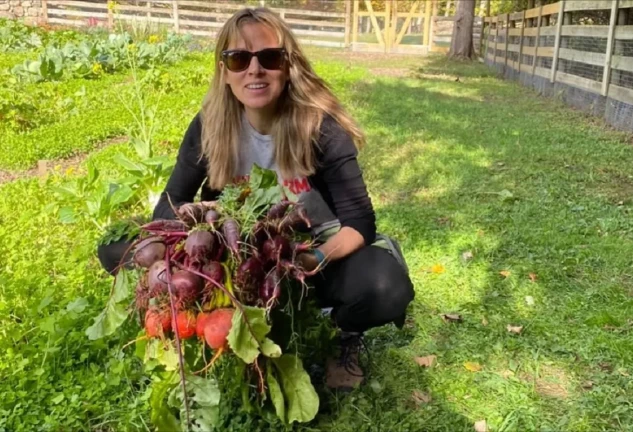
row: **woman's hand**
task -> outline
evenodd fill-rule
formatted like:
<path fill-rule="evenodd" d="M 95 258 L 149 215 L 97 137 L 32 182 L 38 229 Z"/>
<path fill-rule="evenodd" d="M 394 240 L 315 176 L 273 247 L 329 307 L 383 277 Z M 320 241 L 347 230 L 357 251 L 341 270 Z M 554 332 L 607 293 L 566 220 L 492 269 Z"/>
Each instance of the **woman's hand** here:
<path fill-rule="evenodd" d="M 319 264 L 319 262 L 315 255 L 311 252 L 304 252 L 297 255 L 296 260 L 301 268 L 307 272 L 311 272 L 317 268 Z"/>

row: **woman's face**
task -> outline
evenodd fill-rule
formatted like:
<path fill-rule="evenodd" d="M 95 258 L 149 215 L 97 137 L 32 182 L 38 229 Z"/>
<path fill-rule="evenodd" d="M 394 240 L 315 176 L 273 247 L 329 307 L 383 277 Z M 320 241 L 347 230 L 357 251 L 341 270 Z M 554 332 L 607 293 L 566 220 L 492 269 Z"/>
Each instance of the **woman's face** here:
<path fill-rule="evenodd" d="M 253 56 L 245 70 L 239 71 L 232 71 L 227 67 L 230 62 L 220 62 L 227 83 L 230 87 L 235 97 L 248 109 L 256 111 L 270 111 L 274 110 L 276 103 L 284 89 L 287 81 L 286 62 L 282 63 L 281 69 L 266 69 L 260 62 L 257 57 Z M 268 27 L 260 23 L 243 23 L 241 27 L 241 36 L 229 44 L 228 50 L 243 50 L 255 52 L 271 48 L 279 48 L 279 43 L 275 33 Z M 274 66 L 280 53 L 271 52 L 264 63 L 269 67 Z"/>

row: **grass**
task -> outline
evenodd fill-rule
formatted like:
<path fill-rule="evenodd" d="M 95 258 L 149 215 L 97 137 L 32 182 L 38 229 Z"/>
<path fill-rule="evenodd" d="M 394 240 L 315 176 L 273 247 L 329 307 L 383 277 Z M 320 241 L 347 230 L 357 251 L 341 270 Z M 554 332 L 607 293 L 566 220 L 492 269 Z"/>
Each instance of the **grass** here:
<path fill-rule="evenodd" d="M 378 218 L 379 230 L 400 239 L 417 291 L 407 324 L 401 332 L 390 326 L 371 331 L 368 338 L 372 362 L 365 387 L 347 396 L 330 394 L 322 400 L 321 414 L 309 430 L 352 431 L 472 431 L 474 422 L 485 419 L 492 431 L 626 431 L 633 427 L 632 391 L 633 355 L 630 320 L 633 315 L 633 212 L 630 138 L 552 100 L 545 100 L 513 83 L 501 81 L 483 65 L 454 64 L 438 57 L 389 57 L 360 55 L 310 48 L 309 53 L 319 73 L 327 79 L 364 128 L 369 140 L 360 158 Z M 135 336 L 122 334 L 106 342 L 88 342 L 83 333 L 107 296 L 108 282 L 93 253 L 97 234 L 91 226 L 61 224 L 46 211 L 55 177 L 47 184 L 23 180 L 2 185 L 0 209 L 0 376 L 0 430 L 33 430 L 44 427 L 69 430 L 142 430 L 146 421 L 148 396 L 138 363 L 116 348 Z M 103 107 L 93 106 L 81 130 L 71 131 L 70 124 L 56 124 L 72 142 L 52 150 L 57 134 L 43 125 L 38 146 L 29 134 L 15 137 L 2 157 L 2 166 L 19 167 L 28 165 L 12 161 L 64 156 L 74 151 L 90 151 L 101 138 L 122 132 L 128 120 L 111 102 L 125 75 L 94 83 L 93 95 L 103 95 Z M 205 87 L 193 81 L 164 97 L 159 136 L 162 152 L 175 153 L 187 123 L 199 106 Z M 128 147 L 124 143 L 92 152 L 89 157 L 105 170 L 116 172 L 111 155 Z M 209 57 L 198 56 L 169 70 L 177 78 L 208 64 Z M 426 369 L 417 365 L 414 357 L 436 355 L 436 365 Z M 445 322 L 440 314 L 460 313 L 462 323 Z M 508 331 L 507 325 L 522 327 L 519 335 Z"/>

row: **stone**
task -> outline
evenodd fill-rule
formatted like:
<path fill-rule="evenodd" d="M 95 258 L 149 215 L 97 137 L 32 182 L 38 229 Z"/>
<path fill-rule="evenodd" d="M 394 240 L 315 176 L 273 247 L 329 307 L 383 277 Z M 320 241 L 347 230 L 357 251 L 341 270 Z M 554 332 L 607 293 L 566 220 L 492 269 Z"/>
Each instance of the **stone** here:
<path fill-rule="evenodd" d="M 2 3 L 4 4 L 0 4 L 0 11 L 8 11 L 10 7 L 8 4 Z"/>
<path fill-rule="evenodd" d="M 24 15 L 24 11 L 23 7 L 19 6 L 16 6 L 13 10 L 14 14 L 17 16 L 22 16 Z"/>

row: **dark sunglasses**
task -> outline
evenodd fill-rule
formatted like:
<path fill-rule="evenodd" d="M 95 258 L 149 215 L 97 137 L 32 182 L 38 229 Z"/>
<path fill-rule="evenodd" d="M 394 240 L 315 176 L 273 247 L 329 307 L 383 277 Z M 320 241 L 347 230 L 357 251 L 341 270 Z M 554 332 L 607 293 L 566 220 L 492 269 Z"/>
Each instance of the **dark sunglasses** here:
<path fill-rule="evenodd" d="M 269 48 L 256 52 L 252 52 L 245 50 L 226 50 L 222 52 L 222 58 L 227 68 L 233 72 L 240 72 L 246 70 L 249 66 L 253 57 L 257 57 L 259 64 L 264 68 L 270 70 L 280 70 L 284 63 L 286 56 L 286 50 L 282 48 Z"/>

